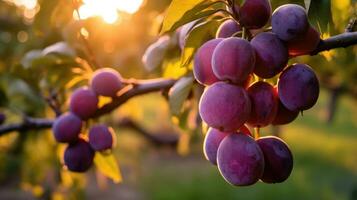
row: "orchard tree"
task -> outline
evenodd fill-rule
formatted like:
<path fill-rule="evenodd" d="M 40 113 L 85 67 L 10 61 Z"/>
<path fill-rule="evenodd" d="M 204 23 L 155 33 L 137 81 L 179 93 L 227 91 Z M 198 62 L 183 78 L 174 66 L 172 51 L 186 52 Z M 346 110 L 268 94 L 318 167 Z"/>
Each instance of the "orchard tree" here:
<path fill-rule="evenodd" d="M 352 12 L 345 32 L 326 37 L 334 26 L 330 1 L 307 1 L 281 2 L 272 4 L 269 0 L 172 0 L 166 12 L 161 27 L 160 37 L 156 42 L 149 46 L 141 59 L 147 71 L 162 70 L 162 78 L 140 80 L 122 75 L 128 73 L 100 63 L 89 42 L 88 24 L 84 20 L 73 19 L 73 11 L 79 19 L 81 18 L 79 10 L 80 2 L 75 1 L 71 4 L 43 2 L 41 10 L 37 15 L 44 15 L 51 11 L 61 17 L 54 28 L 66 29 L 62 34 L 65 41 L 50 45 L 40 50 L 27 49 L 27 53 L 17 60 L 8 72 L 2 69 L 1 82 L 1 106 L 9 110 L 15 110 L 22 115 L 22 121 L 18 123 L 6 123 L 7 114 L 0 114 L 0 136 L 16 131 L 21 134 L 21 139 L 25 138 L 27 133 L 44 129 L 52 129 L 52 139 L 59 143 L 64 143 L 64 150 L 60 155 L 62 170 L 84 173 L 94 165 L 102 173 L 117 182 L 121 182 L 121 174 L 112 150 L 115 146 L 117 138 L 114 130 L 103 118 L 135 97 L 154 92 L 161 92 L 167 99 L 171 112 L 181 128 L 188 131 L 205 133 L 204 146 L 204 155 L 212 164 L 216 165 L 223 178 L 232 185 L 241 186 L 253 185 L 259 180 L 268 183 L 280 183 L 286 180 L 293 169 L 293 153 L 282 139 L 272 136 L 260 137 L 260 129 L 272 125 L 282 125 L 291 123 L 301 114 L 314 106 L 317 102 L 320 90 L 320 73 L 316 75 L 314 69 L 323 68 L 317 72 L 323 71 L 324 66 L 310 66 L 300 60 L 301 56 L 310 57 L 339 48 L 346 48 L 357 44 L 356 17 Z M 151 136 L 142 131 L 153 143 L 176 145 L 179 140 Z M 44 27 L 49 19 L 41 17 L 33 23 L 40 29 Z M 191 114 L 197 117 L 194 130 L 189 130 L 188 119 Z M 46 108 L 51 108 L 55 116 L 51 118 L 43 113 Z M 140 129 L 131 120 L 121 122 Z M 24 106 L 13 108 L 19 103 L 15 101 L 21 102 Z M 15 62 L 11 60 L 4 62 L 9 65 Z M 356 69 L 352 62 L 351 68 Z"/>

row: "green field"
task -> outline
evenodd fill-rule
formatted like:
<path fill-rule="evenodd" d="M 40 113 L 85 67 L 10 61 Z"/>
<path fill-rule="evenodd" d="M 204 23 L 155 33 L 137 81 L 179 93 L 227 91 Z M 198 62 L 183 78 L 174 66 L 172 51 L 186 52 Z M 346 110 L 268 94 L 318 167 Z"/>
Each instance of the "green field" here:
<path fill-rule="evenodd" d="M 192 150 L 192 154 L 186 157 L 163 156 L 145 164 L 140 186 L 144 192 L 146 199 L 175 199 L 179 200 L 194 199 L 275 199 L 314 199 L 333 200 L 340 199 L 351 200 L 357 199 L 357 109 L 355 101 L 347 97 L 343 97 L 339 106 L 335 121 L 332 125 L 327 125 L 324 121 L 326 98 L 326 93 L 322 93 L 318 104 L 311 110 L 305 112 L 303 117 L 299 117 L 293 124 L 286 126 L 281 129 L 282 136 L 290 146 L 294 155 L 294 171 L 286 183 L 269 185 L 261 183 L 248 187 L 234 187 L 225 182 L 220 176 L 218 170 L 203 159 L 201 150 L 198 146 Z M 270 132 L 267 127 L 263 132 Z"/>

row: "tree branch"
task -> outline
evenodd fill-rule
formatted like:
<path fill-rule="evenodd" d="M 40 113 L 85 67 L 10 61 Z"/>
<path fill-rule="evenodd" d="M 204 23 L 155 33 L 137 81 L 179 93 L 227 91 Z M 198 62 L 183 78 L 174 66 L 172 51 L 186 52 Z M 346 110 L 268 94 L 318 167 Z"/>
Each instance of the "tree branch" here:
<path fill-rule="evenodd" d="M 27 117 L 22 121 L 24 122 L 13 124 L 4 125 L 0 126 L 0 136 L 4 135 L 10 132 L 17 131 L 37 130 L 47 129 L 52 127 L 53 121 L 52 119 L 39 118 L 34 118 Z"/>
<path fill-rule="evenodd" d="M 154 79 L 150 80 L 131 80 L 131 85 L 128 85 L 128 87 L 120 92 L 116 98 L 114 98 L 112 102 L 105 105 L 98 110 L 92 118 L 97 118 L 101 116 L 109 113 L 117 108 L 121 105 L 126 102 L 133 97 L 153 92 L 166 90 L 172 87 L 176 80 L 170 79 Z M 25 117 L 23 122 L 12 124 L 5 124 L 0 127 L 0 136 L 13 131 L 39 130 L 49 128 L 51 128 L 54 120 L 52 119 L 39 118 L 35 118 Z"/>
<path fill-rule="evenodd" d="M 113 101 L 105 105 L 98 110 L 92 118 L 97 118 L 103 115 L 107 114 L 111 112 L 126 102 L 133 97 L 153 92 L 162 91 L 167 90 L 173 86 L 176 80 L 170 79 L 162 79 L 140 80 L 131 79 L 127 81 L 128 86 L 119 92 L 118 97 L 114 98 Z M 357 32 L 346 32 L 329 38 L 321 41 L 316 50 L 311 53 L 311 55 L 315 55 L 320 52 L 338 48 L 345 48 L 357 44 Z M 49 119 L 33 118 L 25 118 L 23 122 L 15 124 L 7 124 L 0 126 L 0 136 L 13 131 L 37 130 L 49 128 L 52 126 L 53 120 Z"/>
<path fill-rule="evenodd" d="M 334 36 L 331 37 L 321 41 L 316 49 L 311 54 L 311 55 L 315 55 L 321 52 L 326 51 L 327 51 L 338 48 L 345 48 L 357 44 L 357 32 L 347 32 Z"/>

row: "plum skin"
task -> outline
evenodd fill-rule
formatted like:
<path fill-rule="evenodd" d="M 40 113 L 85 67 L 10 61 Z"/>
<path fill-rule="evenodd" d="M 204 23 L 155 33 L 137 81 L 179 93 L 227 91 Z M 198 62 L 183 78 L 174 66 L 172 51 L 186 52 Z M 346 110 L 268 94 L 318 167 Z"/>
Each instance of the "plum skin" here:
<path fill-rule="evenodd" d="M 217 78 L 223 81 L 227 81 L 231 82 L 235 84 L 241 84 L 246 81 L 249 76 L 253 71 L 255 62 L 255 53 L 253 48 L 248 41 L 238 38 L 227 38 L 218 44 L 213 53 L 212 60 L 212 65 L 213 71 Z"/>
<path fill-rule="evenodd" d="M 203 147 L 204 154 L 206 159 L 212 163 L 212 164 L 217 165 L 217 152 L 219 145 L 224 138 L 229 134 L 233 134 L 231 133 L 223 132 L 213 128 L 209 128 L 209 129 L 205 137 Z"/>
<path fill-rule="evenodd" d="M 69 170 L 73 172 L 84 172 L 86 171 L 92 166 L 94 157 L 94 151 L 90 146 L 88 142 L 82 139 L 81 138 L 78 142 L 69 144 L 65 150 L 64 155 L 64 162 L 68 169 Z"/>
<path fill-rule="evenodd" d="M 201 46 L 197 51 L 194 58 L 194 66 L 193 71 L 195 79 L 201 84 L 204 85 L 210 85 L 214 83 L 219 81 L 219 79 L 214 75 L 212 67 L 212 61 L 211 63 L 213 52 L 216 47 L 223 39 L 212 39 Z"/>
<path fill-rule="evenodd" d="M 217 154 L 217 160 L 218 168 L 221 174 L 227 182 L 233 185 L 238 186 L 247 186 L 256 183 L 263 174 L 264 166 L 264 156 L 261 150 L 258 145 L 252 137 L 247 136 L 243 134 L 230 134 L 223 139 L 219 146 Z"/>
<path fill-rule="evenodd" d="M 261 28 L 266 25 L 270 18 L 272 11 L 271 5 L 269 0 L 246 0 L 239 10 L 239 15 L 240 23 L 244 26 L 249 29 L 257 29 Z"/>
<path fill-rule="evenodd" d="M 272 123 L 272 125 L 283 125 L 288 124 L 295 120 L 297 117 L 299 113 L 299 111 L 292 111 L 286 108 L 282 103 L 279 97 L 278 99 L 278 108 L 277 113 Z M 278 95 L 278 87 L 276 86 L 274 87 L 276 95 Z"/>
<path fill-rule="evenodd" d="M 264 127 L 270 124 L 274 119 L 277 113 L 278 107 L 278 98 L 275 91 L 274 87 L 268 83 L 261 81 L 259 81 L 250 86 L 247 91 L 252 103 L 251 115 L 247 123 L 254 127 Z"/>
<path fill-rule="evenodd" d="M 101 68 L 103 69 L 96 70 L 93 75 L 90 81 L 90 85 L 93 91 L 98 95 L 110 97 L 115 97 L 118 91 L 123 87 L 121 75 L 116 71 L 110 68 Z"/>
<path fill-rule="evenodd" d="M 87 87 L 83 87 L 76 89 L 71 96 L 70 101 L 70 111 L 79 117 L 84 120 L 88 119 L 93 116 L 96 111 L 97 111 L 98 105 L 99 100 L 94 91 L 93 91 Z"/>
<path fill-rule="evenodd" d="M 221 142 L 227 135 L 232 134 L 244 134 L 249 136 L 253 136 L 252 135 L 250 131 L 247 127 L 243 125 L 240 129 L 239 132 L 223 132 L 213 128 L 209 128 L 207 132 L 204 140 L 203 149 L 204 154 L 206 159 L 212 163 L 213 165 L 217 165 L 217 153 L 219 145 Z"/>
<path fill-rule="evenodd" d="M 293 167 L 293 156 L 287 144 L 281 139 L 274 136 L 263 137 L 258 139 L 257 142 L 264 155 L 265 165 L 264 172 L 261 180 L 266 183 L 280 183 L 285 181 L 290 175 L 292 171 Z"/>
<path fill-rule="evenodd" d="M 256 55 L 256 59 L 254 71 L 255 74 L 262 78 L 271 78 L 281 72 L 288 63 L 288 50 L 284 43 L 278 38 L 276 34 L 264 32 L 259 34 L 251 40 L 251 44 L 255 51 Z"/>
<path fill-rule="evenodd" d="M 92 127 L 91 128 L 89 132 L 89 143 L 94 150 L 97 151 L 102 151 L 110 149 L 114 146 L 115 142 L 115 134 L 113 129 L 108 127 L 105 125 L 96 125 Z"/>
<path fill-rule="evenodd" d="M 320 34 L 316 29 L 310 26 L 307 32 L 303 35 L 298 38 L 287 42 L 289 56 L 298 56 L 308 54 L 315 50 L 321 41 Z"/>
<path fill-rule="evenodd" d="M 315 105 L 318 99 L 319 93 L 319 82 L 314 72 L 308 65 L 304 64 L 293 64 L 284 70 L 280 76 L 278 82 L 278 94 L 280 99 L 283 104 L 288 110 L 295 111 L 301 111 L 309 109 Z"/>
<path fill-rule="evenodd" d="M 248 95 L 246 91 L 241 87 L 229 84 L 222 82 L 217 82 L 206 89 L 203 94 L 200 100 L 199 105 L 199 112 L 201 117 L 203 121 L 207 123 L 209 127 L 213 127 L 222 131 L 229 132 L 238 130 L 248 120 L 251 110 L 251 103 Z"/>
<path fill-rule="evenodd" d="M 68 113 L 63 114 L 56 119 L 53 124 L 52 129 L 54 136 L 57 142 L 64 143 L 71 143 L 76 141 L 79 139 L 78 137 L 81 131 L 82 126 L 82 122 L 81 119 L 72 113 L 68 112 Z"/>
<path fill-rule="evenodd" d="M 231 37 L 236 33 L 242 30 L 240 26 L 236 21 L 232 19 L 229 19 L 225 21 L 219 26 L 217 33 L 217 38 L 227 38 Z"/>
<path fill-rule="evenodd" d="M 273 32 L 277 34 L 279 38 L 285 41 L 287 41 L 295 39 L 304 34 L 305 34 L 309 27 L 309 24 L 306 11 L 302 6 L 295 4 L 286 4 L 279 7 L 273 12 L 272 19 L 272 28 Z"/>

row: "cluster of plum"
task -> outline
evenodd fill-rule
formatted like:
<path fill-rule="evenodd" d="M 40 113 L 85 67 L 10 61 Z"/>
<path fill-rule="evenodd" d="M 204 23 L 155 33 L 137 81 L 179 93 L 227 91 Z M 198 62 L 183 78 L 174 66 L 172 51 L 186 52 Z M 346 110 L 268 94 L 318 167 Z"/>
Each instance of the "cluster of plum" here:
<path fill-rule="evenodd" d="M 83 126 L 83 122 L 94 116 L 98 108 L 98 96 L 115 97 L 123 85 L 121 75 L 116 71 L 109 68 L 105 68 L 95 71 L 90 81 L 90 87 L 82 87 L 75 90 L 72 94 L 70 100 L 70 111 L 59 116 L 55 121 L 52 128 L 56 141 L 62 143 L 68 143 L 64 153 L 64 162 L 68 169 L 69 170 L 75 172 L 86 172 L 92 165 L 95 151 L 103 152 L 112 149 L 115 143 L 116 138 L 113 129 L 102 124 L 95 125 L 90 128 L 88 136 L 82 133 Z"/>
<path fill-rule="evenodd" d="M 199 48 L 194 57 L 194 76 L 200 84 L 207 86 L 200 100 L 199 107 L 199 113 L 204 122 L 210 127 L 206 135 L 204 145 L 204 152 L 207 159 L 218 167 L 221 174 L 227 182 L 239 186 L 244 186 L 256 183 L 259 179 L 267 183 L 279 183 L 285 181 L 289 176 L 293 167 L 293 157 L 286 143 L 277 137 L 270 136 L 266 137 L 252 136 L 245 124 L 256 129 L 270 125 L 281 125 L 290 123 L 297 117 L 299 113 L 312 107 L 317 101 L 319 94 L 319 82 L 313 70 L 307 64 L 293 64 L 288 66 L 289 57 L 311 53 L 316 48 L 320 41 L 320 34 L 309 24 L 306 11 L 303 7 L 293 4 L 287 4 L 279 7 L 272 13 L 271 6 L 269 0 L 246 0 L 244 4 L 234 6 L 235 11 L 228 10 L 238 17 L 230 19 L 221 24 L 218 30 L 216 39 L 209 40 Z M 233 37 L 243 30 L 248 37 L 241 38 Z M 272 29 L 262 29 L 268 22 L 271 18 Z M 276 87 L 270 84 L 275 77 L 279 77 Z"/>

